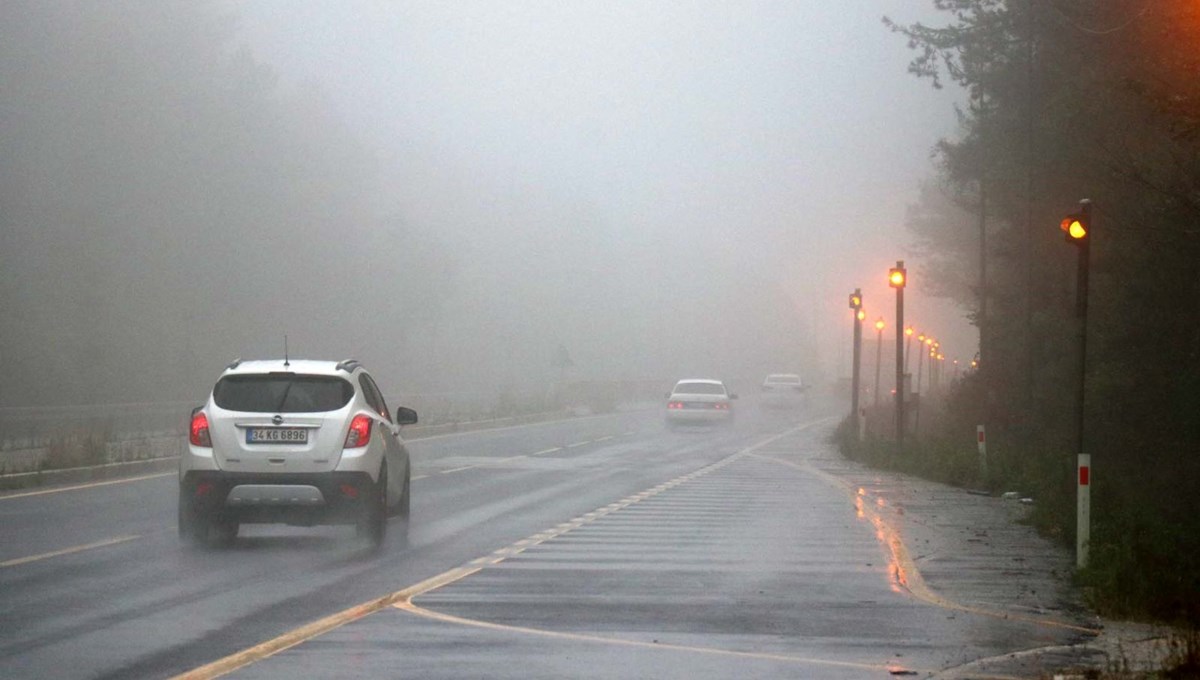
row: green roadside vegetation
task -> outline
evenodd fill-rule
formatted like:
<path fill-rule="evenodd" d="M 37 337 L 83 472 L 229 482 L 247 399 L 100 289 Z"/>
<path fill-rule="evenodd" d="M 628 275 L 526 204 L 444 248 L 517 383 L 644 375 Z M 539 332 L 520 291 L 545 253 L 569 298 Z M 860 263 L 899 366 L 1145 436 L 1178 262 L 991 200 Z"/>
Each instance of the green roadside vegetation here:
<path fill-rule="evenodd" d="M 1031 521 L 1046 535 L 1073 547 L 1075 527 L 1075 412 L 1078 362 L 1075 311 L 1076 248 L 1066 243 L 1058 222 L 1085 198 L 1093 202 L 1084 443 L 1093 468 L 1091 560 L 1077 579 L 1102 615 L 1160 621 L 1193 629 L 1200 624 L 1200 226 L 1200 5 L 1192 0 L 1159 0 L 1143 3 L 1090 0 L 931 0 L 946 18 L 940 25 L 885 23 L 915 50 L 909 71 L 939 87 L 954 83 L 965 90 L 960 134 L 936 147 L 937 176 L 926 182 L 906 221 L 916 249 L 913 294 L 943 297 L 963 308 L 981 328 L 981 365 L 953 385 L 937 407 L 926 405 L 921 431 L 900 454 L 881 437 L 854 444 L 845 425 L 839 434 L 844 451 L 853 458 L 970 488 L 1017 492 L 1034 499 Z M 989 463 L 986 477 L 978 465 L 974 427 L 987 424 Z M 980 214 L 986 217 L 987 287 L 980 285 Z M 981 292 L 986 293 L 986 318 L 981 313 Z"/>

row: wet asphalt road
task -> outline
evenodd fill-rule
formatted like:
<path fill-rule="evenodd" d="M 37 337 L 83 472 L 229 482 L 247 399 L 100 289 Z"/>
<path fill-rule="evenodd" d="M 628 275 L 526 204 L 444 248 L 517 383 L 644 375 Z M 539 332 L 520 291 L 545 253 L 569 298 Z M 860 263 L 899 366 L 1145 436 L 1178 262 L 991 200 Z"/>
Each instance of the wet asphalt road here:
<path fill-rule="evenodd" d="M 0 496 L 0 676 L 7 678 L 171 677 L 250 648 L 252 664 L 219 666 L 236 678 L 361 677 L 460 678 L 469 677 L 560 678 L 888 677 L 909 672 L 922 676 L 1006 652 L 1078 640 L 1080 633 L 968 610 L 953 610 L 923 592 L 912 556 L 897 550 L 886 519 L 867 495 L 829 476 L 831 422 L 813 404 L 801 415 L 761 412 L 747 399 L 734 427 L 667 432 L 657 412 L 635 412 L 410 441 L 414 464 L 412 527 L 409 546 L 388 545 L 379 555 L 363 551 L 350 528 L 247 527 L 233 548 L 195 553 L 181 550 L 175 534 L 176 485 L 171 475 L 70 490 Z M 406 594 L 313 638 L 294 632 L 302 626 L 407 588 Z M 256 646 L 282 636 L 288 648 L 269 656 Z"/>

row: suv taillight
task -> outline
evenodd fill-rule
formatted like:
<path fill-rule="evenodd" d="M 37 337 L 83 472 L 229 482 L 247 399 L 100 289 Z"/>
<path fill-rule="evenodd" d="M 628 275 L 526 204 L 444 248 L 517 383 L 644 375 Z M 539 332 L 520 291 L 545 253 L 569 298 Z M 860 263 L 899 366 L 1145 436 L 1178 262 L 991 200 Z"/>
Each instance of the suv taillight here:
<path fill-rule="evenodd" d="M 370 441 L 372 421 L 370 417 L 361 414 L 354 417 L 352 421 L 344 443 L 344 448 L 359 448 L 367 445 Z"/>
<path fill-rule="evenodd" d="M 189 443 L 196 446 L 212 448 L 212 444 L 207 417 L 202 411 L 197 411 L 192 418 L 190 428 Z"/>

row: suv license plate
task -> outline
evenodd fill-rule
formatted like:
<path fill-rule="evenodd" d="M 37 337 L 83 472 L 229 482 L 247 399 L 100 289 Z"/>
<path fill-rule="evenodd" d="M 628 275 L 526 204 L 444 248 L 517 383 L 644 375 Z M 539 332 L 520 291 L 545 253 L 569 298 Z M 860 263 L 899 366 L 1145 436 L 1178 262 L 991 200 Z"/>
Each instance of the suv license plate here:
<path fill-rule="evenodd" d="M 248 428 L 246 434 L 246 443 L 251 444 L 278 444 L 307 443 L 308 429 L 300 428 Z"/>

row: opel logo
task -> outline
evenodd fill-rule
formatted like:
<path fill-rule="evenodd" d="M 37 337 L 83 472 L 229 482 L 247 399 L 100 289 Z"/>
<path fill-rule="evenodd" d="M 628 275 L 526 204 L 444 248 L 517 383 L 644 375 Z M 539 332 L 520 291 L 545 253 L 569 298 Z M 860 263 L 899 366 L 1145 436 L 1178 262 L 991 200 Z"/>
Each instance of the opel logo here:
<path fill-rule="evenodd" d="M 277 414 L 272 419 L 273 424 L 278 425 L 280 425 L 283 421 L 283 420 L 282 416 Z"/>

